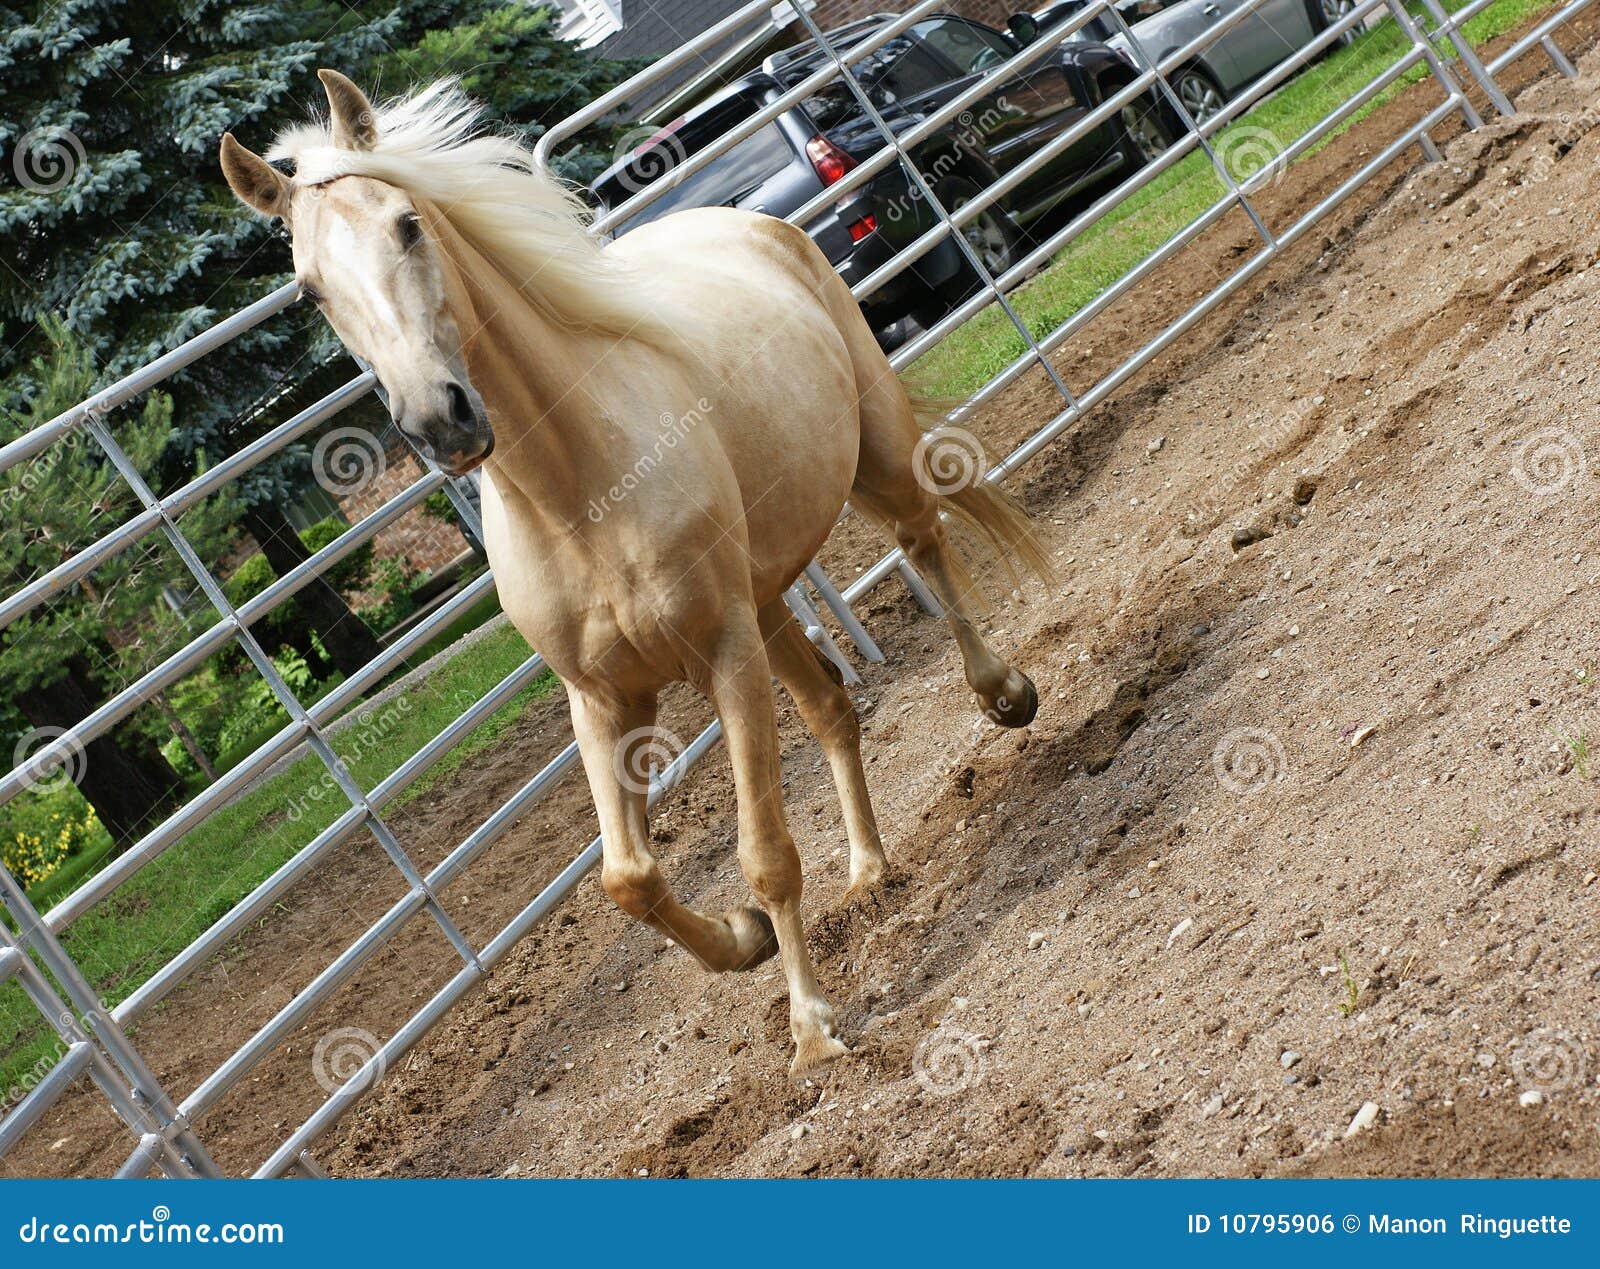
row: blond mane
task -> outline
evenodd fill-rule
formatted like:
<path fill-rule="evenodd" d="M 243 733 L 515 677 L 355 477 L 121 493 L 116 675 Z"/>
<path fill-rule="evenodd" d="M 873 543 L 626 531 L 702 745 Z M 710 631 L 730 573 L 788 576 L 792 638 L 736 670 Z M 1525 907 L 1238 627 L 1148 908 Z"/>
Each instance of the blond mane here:
<path fill-rule="evenodd" d="M 572 189 L 536 168 L 532 152 L 515 137 L 486 128 L 483 108 L 446 79 L 374 107 L 376 145 L 366 150 L 335 146 L 330 123 L 302 124 L 282 131 L 265 157 L 294 162 L 296 185 L 317 185 L 349 174 L 377 179 L 437 205 L 457 231 L 510 279 L 533 304 L 564 325 L 616 336 L 650 336 L 664 333 L 648 294 L 629 265 L 603 252 L 588 228 L 590 211 Z"/>

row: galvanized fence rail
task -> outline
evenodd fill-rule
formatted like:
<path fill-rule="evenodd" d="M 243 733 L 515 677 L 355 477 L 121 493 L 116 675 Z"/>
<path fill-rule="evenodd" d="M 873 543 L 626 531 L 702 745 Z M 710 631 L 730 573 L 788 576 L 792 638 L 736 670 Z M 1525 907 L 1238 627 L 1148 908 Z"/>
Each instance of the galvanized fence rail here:
<path fill-rule="evenodd" d="M 297 699 L 250 627 L 442 488 L 473 532 L 480 531 L 469 487 L 433 469 L 248 602 L 235 606 L 177 523 L 182 514 L 379 387 L 368 369 L 169 495 L 152 491 L 105 423 L 108 415 L 239 335 L 298 302 L 289 283 L 0 449 L 2 472 L 86 431 L 127 483 L 142 509 L 108 534 L 0 601 L 0 630 L 158 532 L 192 575 L 219 620 L 0 779 L 2 805 L 224 647 L 238 644 L 290 718 L 285 727 L 48 911 L 38 912 L 15 877 L 0 867 L 0 903 L 15 929 L 0 920 L 0 985 L 14 977 L 60 1040 L 59 1056 L 0 1122 L 0 1159 L 85 1075 L 100 1090 L 131 1135 L 132 1149 L 118 1175 L 220 1176 L 195 1125 L 416 916 L 425 914 L 461 960 L 453 976 L 253 1172 L 260 1177 L 323 1172 L 309 1152 L 313 1144 L 597 865 L 602 844 L 595 838 L 503 928 L 479 948 L 465 936 L 438 896 L 579 763 L 571 742 L 427 872 L 420 870 L 383 814 L 408 787 L 545 671 L 535 651 L 370 790 L 358 784 L 329 742 L 326 728 L 492 589 L 492 575 L 482 574 L 326 696 L 307 706 Z M 788 218 L 802 226 L 896 163 L 938 222 L 853 289 L 863 299 L 949 239 L 982 283 L 974 295 L 893 354 L 896 369 L 907 367 L 990 306 L 998 306 L 1024 349 L 950 416 L 955 423 L 1038 369 L 1063 399 L 1059 412 L 984 474 L 1004 480 L 1208 315 L 1412 145 L 1437 159 L 1430 132 L 1454 114 L 1469 128 L 1481 124 L 1456 66 L 1502 115 L 1515 109 L 1494 76 L 1536 46 L 1566 75 L 1575 73 L 1554 35 L 1591 1 L 1571 0 L 1485 64 L 1463 29 L 1495 0 L 1474 0 L 1454 13 L 1422 0 L 1431 29 L 1424 31 L 1400 0 L 1364 0 L 1206 121 L 1190 117 L 1168 77 L 1261 7 L 1253 0 L 1159 62 L 1145 51 L 1109 0 L 1098 0 L 1053 27 L 938 109 L 896 134 L 852 70 L 861 60 L 943 8 L 947 0 L 925 0 L 844 50 L 831 45 L 806 7 L 794 6 L 795 16 L 828 61 L 719 139 L 596 220 L 596 233 L 612 231 L 824 84 L 842 81 L 883 139 L 882 147 Z M 314 754 L 350 805 L 283 865 L 112 1009 L 60 942 L 62 933 L 285 757 L 305 748 Z M 128 1038 L 128 1029 L 362 830 L 374 836 L 404 884 L 404 894 L 195 1089 L 175 1101 Z M 914 157 L 919 146 L 1104 13 L 1135 51 L 1134 75 L 1052 142 L 953 210 L 942 205 Z M 1154 96 L 1168 103 L 1184 128 L 1171 145 L 995 276 L 963 231 L 973 220 L 1129 104 Z M 1223 194 L 1069 318 L 1042 334 L 1031 327 L 1011 298 L 1017 286 L 1111 212 L 1198 149 Z M 1054 353 L 1210 228 L 1239 210 L 1261 238 L 1260 249 L 1097 382 L 1075 394 L 1052 359 Z M 1380 18 L 1395 23 L 1406 45 L 1400 56 L 1255 171 L 1234 173 L 1213 143 L 1221 132 L 1338 40 Z M 1251 199 L 1263 186 L 1420 65 L 1442 97 L 1286 227 L 1273 232 Z M 890 551 L 841 591 L 814 562 L 786 598 L 808 635 L 854 679 L 821 614 L 825 609 L 866 660 L 884 658 L 851 606 L 892 572 L 931 613 L 938 603 L 899 551 Z M 730 37 L 770 20 L 771 0 L 755 0 L 550 130 L 537 144 L 536 159 L 547 166 L 559 146 Z M 652 779 L 648 803 L 657 803 L 721 737 L 714 722 Z"/>

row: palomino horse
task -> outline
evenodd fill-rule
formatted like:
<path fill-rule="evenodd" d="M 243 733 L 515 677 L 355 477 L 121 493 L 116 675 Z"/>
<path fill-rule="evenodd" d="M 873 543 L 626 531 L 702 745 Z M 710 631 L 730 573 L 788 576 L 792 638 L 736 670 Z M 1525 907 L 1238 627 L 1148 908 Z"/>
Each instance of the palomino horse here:
<path fill-rule="evenodd" d="M 221 167 L 238 198 L 291 229 L 296 277 L 348 348 L 375 368 L 397 426 L 452 474 L 482 465 L 485 541 L 505 612 L 562 679 L 604 840 L 602 886 L 624 910 L 680 943 L 711 971 L 747 970 L 777 952 L 787 981 L 797 1073 L 846 1053 L 804 943 L 801 863 L 784 815 L 772 676 L 783 683 L 827 756 L 845 814 L 852 891 L 879 885 L 888 867 L 864 780 L 855 710 L 835 673 L 794 622 L 781 597 L 827 538 L 846 501 L 889 528 L 947 608 L 969 683 L 992 718 L 1011 727 L 1028 724 L 1038 706 L 1034 685 L 988 646 L 969 618 L 971 581 L 948 542 L 939 511 L 948 510 L 1036 570 L 1048 569 L 1017 506 L 981 479 L 941 496 L 923 463 L 915 412 L 849 291 L 805 233 L 777 219 L 723 208 L 677 212 L 602 247 L 586 232 L 584 207 L 566 188 L 536 170 L 518 141 L 481 132 L 479 108 L 446 83 L 376 109 L 346 77 L 322 70 L 331 119 L 283 133 L 268 158 L 294 160 L 292 179 L 225 135 Z M 739 864 L 760 905 L 709 917 L 676 901 L 648 849 L 646 791 L 629 748 L 652 733 L 660 689 L 682 680 L 708 696 L 722 722 L 736 786 Z M 625 472 L 644 472 L 619 498 L 611 492 Z"/>

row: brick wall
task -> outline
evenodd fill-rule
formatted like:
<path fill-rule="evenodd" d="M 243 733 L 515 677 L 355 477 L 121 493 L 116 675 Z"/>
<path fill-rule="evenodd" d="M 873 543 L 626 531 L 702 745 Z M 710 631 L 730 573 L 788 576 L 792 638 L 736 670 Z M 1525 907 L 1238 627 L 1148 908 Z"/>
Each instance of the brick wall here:
<path fill-rule="evenodd" d="M 414 508 L 374 538 L 375 559 L 403 556 L 412 572 L 434 571 L 467 549 L 466 541 L 457 527 Z M 401 444 L 388 451 L 384 471 L 352 495 L 339 499 L 340 511 L 350 523 L 354 524 L 400 493 L 420 476 L 423 470 L 408 446 Z"/>
<path fill-rule="evenodd" d="M 817 0 L 813 13 L 821 26 L 826 30 L 857 18 L 877 12 L 902 12 L 909 5 L 879 0 Z M 1026 10 L 1028 5 L 1005 0 L 953 0 L 946 6 L 949 10 L 1004 30 L 1006 18 L 1012 13 Z"/>

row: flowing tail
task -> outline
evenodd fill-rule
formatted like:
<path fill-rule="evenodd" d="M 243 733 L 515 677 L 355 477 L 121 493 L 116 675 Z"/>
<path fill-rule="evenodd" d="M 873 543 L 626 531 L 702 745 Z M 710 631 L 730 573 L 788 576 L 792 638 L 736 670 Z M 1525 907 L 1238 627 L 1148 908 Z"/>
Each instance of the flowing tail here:
<path fill-rule="evenodd" d="M 1027 513 L 1018 501 L 985 476 L 989 466 L 981 442 L 971 433 L 948 423 L 948 417 L 962 402 L 920 394 L 905 388 L 922 435 L 914 456 L 919 483 L 938 492 L 942 509 L 973 531 L 972 537 L 995 561 L 1004 565 L 1014 585 L 1020 582 L 1016 564 L 1046 584 L 1053 582 L 1057 572 L 1034 531 Z"/>

